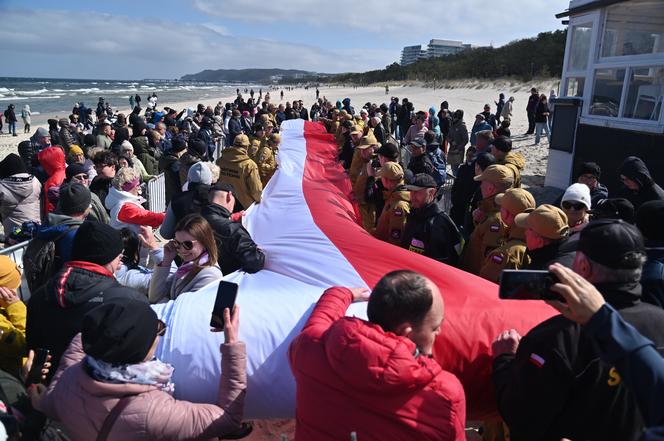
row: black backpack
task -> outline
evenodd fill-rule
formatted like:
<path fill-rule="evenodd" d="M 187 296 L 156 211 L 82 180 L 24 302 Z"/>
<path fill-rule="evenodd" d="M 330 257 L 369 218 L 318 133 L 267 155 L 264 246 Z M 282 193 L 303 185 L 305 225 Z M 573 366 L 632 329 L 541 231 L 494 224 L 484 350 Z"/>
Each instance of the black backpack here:
<path fill-rule="evenodd" d="M 56 252 L 56 243 L 63 237 L 70 232 L 71 227 L 58 235 L 55 239 L 49 240 L 40 239 L 36 237 L 30 241 L 23 255 L 23 270 L 31 293 L 34 292 L 40 287 L 44 285 L 55 273 L 58 268 L 56 266 L 56 261 L 59 257 Z"/>

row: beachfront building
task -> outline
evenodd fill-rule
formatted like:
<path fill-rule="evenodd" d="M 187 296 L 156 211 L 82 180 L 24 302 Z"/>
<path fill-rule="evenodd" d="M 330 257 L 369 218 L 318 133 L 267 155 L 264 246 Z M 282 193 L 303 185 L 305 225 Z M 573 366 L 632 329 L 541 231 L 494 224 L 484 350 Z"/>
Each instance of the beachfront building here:
<path fill-rule="evenodd" d="M 407 46 L 403 48 L 401 58 L 401 65 L 404 66 L 411 64 L 421 59 L 426 58 L 426 51 L 422 49 L 422 45 L 415 45 L 411 46 Z"/>
<path fill-rule="evenodd" d="M 549 159 L 545 184 L 564 189 L 576 177 L 578 168 L 582 162 L 595 161 L 602 167 L 602 182 L 608 185 L 610 191 L 619 188 L 620 182 L 617 170 L 625 156 L 634 155 L 644 159 L 658 184 L 664 183 L 664 110 L 664 0 L 572 0 L 567 11 L 556 16 L 568 20 L 569 24 L 560 93 L 561 98 L 556 102 Z"/>
<path fill-rule="evenodd" d="M 427 58 L 434 58 L 449 55 L 455 54 L 471 47 L 471 44 L 465 44 L 460 41 L 447 40 L 435 39 L 431 39 L 427 47 Z"/>
<path fill-rule="evenodd" d="M 437 39 L 432 39 L 424 50 L 421 45 L 406 46 L 402 49 L 401 64 L 403 66 L 410 64 L 422 59 L 441 57 L 443 56 L 455 54 L 471 47 L 471 44 L 465 44 L 460 41 Z"/>

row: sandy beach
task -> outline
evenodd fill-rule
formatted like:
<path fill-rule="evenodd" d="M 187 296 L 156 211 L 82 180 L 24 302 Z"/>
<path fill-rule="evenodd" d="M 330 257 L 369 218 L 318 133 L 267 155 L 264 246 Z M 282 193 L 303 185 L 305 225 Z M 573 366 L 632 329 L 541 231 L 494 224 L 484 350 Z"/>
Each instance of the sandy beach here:
<path fill-rule="evenodd" d="M 389 95 L 385 94 L 384 86 L 370 87 L 319 87 L 321 97 L 334 101 L 349 97 L 357 110 L 367 102 L 378 103 L 388 102 L 391 96 L 408 99 L 414 103 L 415 109 L 427 111 L 432 106 L 438 109 L 442 101 L 447 100 L 451 109 L 462 109 L 465 113 L 465 120 L 469 130 L 474 120 L 474 115 L 482 111 L 484 104 L 490 104 L 494 112 L 499 93 L 505 93 L 506 97 L 515 96 L 513 119 L 511 128 L 514 149 L 521 152 L 526 158 L 526 167 L 523 173 L 523 185 L 532 189 L 539 203 L 549 201 L 552 192 L 541 189 L 546 171 L 548 152 L 548 142 L 544 136 L 539 146 L 534 146 L 534 135 L 523 136 L 527 129 L 527 116 L 525 110 L 530 88 L 534 86 L 547 95 L 551 89 L 557 88 L 557 84 L 552 80 L 529 84 L 504 81 L 495 81 L 484 84 L 468 81 L 450 83 L 435 89 L 430 87 L 390 85 Z M 315 88 L 295 88 L 290 91 L 284 89 L 284 101 L 302 100 L 308 109 L 315 100 Z M 18 133 L 17 138 L 6 134 L 0 135 L 0 159 L 12 152 L 16 152 L 16 146 L 23 140 L 29 138 L 28 134 Z M 159 107 L 167 106 L 179 110 L 191 107 L 195 108 L 198 102 L 190 101 L 170 103 L 159 101 Z M 234 93 L 199 101 L 205 105 L 215 105 L 220 101 L 224 103 L 235 99 Z M 65 117 L 69 115 L 38 115 L 33 118 L 33 131 L 40 126 L 46 126 L 46 119 L 56 117 Z M 271 103 L 280 104 L 279 90 L 271 90 Z M 22 132 L 22 121 L 17 123 L 17 132 Z M 128 102 L 126 107 L 120 109 L 123 113 L 129 114 Z"/>

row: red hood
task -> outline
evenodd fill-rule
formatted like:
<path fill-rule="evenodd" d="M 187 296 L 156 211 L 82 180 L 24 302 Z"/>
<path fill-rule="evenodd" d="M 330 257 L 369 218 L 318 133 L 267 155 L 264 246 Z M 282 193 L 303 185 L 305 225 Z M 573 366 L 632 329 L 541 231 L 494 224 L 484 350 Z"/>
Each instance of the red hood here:
<path fill-rule="evenodd" d="M 359 390 L 381 391 L 381 394 L 420 389 L 431 382 L 443 370 L 435 360 L 422 356 L 415 358 L 416 345 L 410 340 L 391 333 L 386 333 L 377 325 L 355 318 L 344 318 L 334 323 L 322 338 L 328 362 L 333 370 L 342 378 L 345 383 Z"/>
<path fill-rule="evenodd" d="M 42 151 L 38 154 L 38 158 L 39 162 L 49 176 L 53 175 L 56 171 L 65 169 L 65 157 L 63 151 L 60 147 L 48 147 Z"/>

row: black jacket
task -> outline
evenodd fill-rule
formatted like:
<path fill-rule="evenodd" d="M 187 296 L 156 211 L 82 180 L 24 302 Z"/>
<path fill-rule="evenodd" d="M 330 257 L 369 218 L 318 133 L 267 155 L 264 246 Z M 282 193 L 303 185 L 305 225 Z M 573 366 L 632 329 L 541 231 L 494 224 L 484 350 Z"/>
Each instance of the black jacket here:
<path fill-rule="evenodd" d="M 416 157 L 412 155 L 407 167 L 413 174 L 417 174 L 422 173 L 429 175 L 433 177 L 436 170 L 434 165 L 430 158 L 425 154 Z"/>
<path fill-rule="evenodd" d="M 159 170 L 163 171 L 164 175 L 166 204 L 170 203 L 174 197 L 182 192 L 182 186 L 179 175 L 180 165 L 179 159 L 177 155 L 171 151 L 167 151 L 159 157 L 158 164 Z"/>
<path fill-rule="evenodd" d="M 461 236 L 455 224 L 436 202 L 419 209 L 413 209 L 409 215 L 403 237 L 402 247 L 426 256 L 448 265 L 457 266 L 459 258 L 458 252 L 461 246 Z"/>
<path fill-rule="evenodd" d="M 528 250 L 527 253 L 531 260 L 530 264 L 524 267 L 524 269 L 535 270 L 548 270 L 548 267 L 554 263 L 559 263 L 571 269 L 575 256 L 576 250 L 573 246 L 566 245 L 568 239 L 564 239 L 559 241 L 555 241 L 541 248 L 534 250 Z"/>
<path fill-rule="evenodd" d="M 465 162 L 458 169 L 457 175 L 451 190 L 451 200 L 452 206 L 450 212 L 450 216 L 456 225 L 463 225 L 468 207 L 475 191 L 479 188 L 479 182 L 474 180 L 475 172 L 474 162 L 469 163 Z"/>
<path fill-rule="evenodd" d="M 109 178 L 99 175 L 95 177 L 90 185 L 89 190 L 97 195 L 105 208 L 105 200 L 110 190 L 111 183 L 113 178 Z"/>
<path fill-rule="evenodd" d="M 664 190 L 658 185 L 653 180 L 648 169 L 643 161 L 637 157 L 632 156 L 625 159 L 620 168 L 619 173 L 634 181 L 639 184 L 640 188 L 638 191 L 631 191 L 625 187 L 621 196 L 629 200 L 634 206 L 635 212 L 644 203 L 653 200 L 664 200 Z"/>
<path fill-rule="evenodd" d="M 528 440 L 557 441 L 563 438 L 578 440 L 637 440 L 643 428 L 643 421 L 634 397 L 613 366 L 600 360 L 598 348 L 581 326 L 559 315 L 540 324 L 521 339 L 516 355 L 503 355 L 496 358 L 493 364 L 493 380 L 496 390 L 499 411 L 510 428 L 511 439 L 515 441 Z M 664 310 L 640 301 L 641 287 L 638 283 L 628 284 L 598 284 L 597 287 L 609 304 L 619 311 L 621 316 L 647 338 L 654 342 L 660 353 L 664 355 Z"/>
<path fill-rule="evenodd" d="M 231 213 L 224 207 L 214 204 L 209 204 L 201 210 L 201 214 L 208 222 L 211 226 L 214 232 L 218 251 L 218 259 L 221 270 L 224 275 L 228 274 L 240 269 L 248 273 L 254 273 L 263 269 L 265 261 L 265 256 L 252 239 L 247 231 L 240 222 L 234 222 L 230 219 Z"/>
<path fill-rule="evenodd" d="M 643 291 L 643 301 L 664 309 L 664 243 L 647 242 L 646 245 L 647 260 L 643 269 L 641 280 Z"/>
<path fill-rule="evenodd" d="M 105 270 L 100 266 L 85 262 L 73 262 L 66 265 L 42 287 L 33 293 L 28 303 L 28 308 L 26 332 L 28 349 L 43 348 L 49 349 L 53 366 L 50 370 L 51 375 L 55 373 L 61 356 L 75 335 L 81 331 L 82 319 L 87 312 L 103 303 L 118 299 L 130 299 L 148 303 L 147 297 L 129 288 L 122 287 L 114 277 L 104 274 Z"/>
<path fill-rule="evenodd" d="M 208 194 L 210 189 L 209 185 L 198 183 L 190 183 L 187 191 L 180 194 L 173 198 L 171 202 L 170 207 L 174 214 L 177 221 L 179 221 L 189 214 L 196 214 L 201 212 L 202 208 L 208 204 Z"/>

